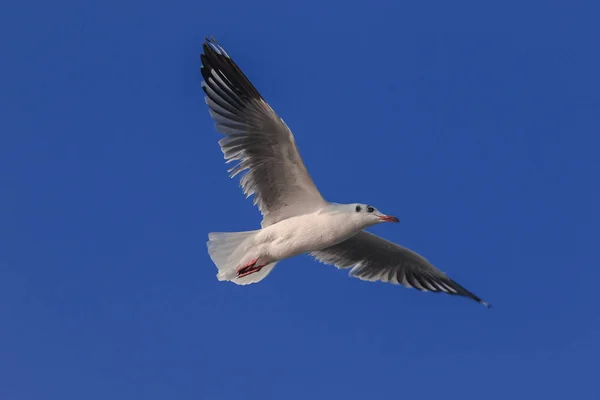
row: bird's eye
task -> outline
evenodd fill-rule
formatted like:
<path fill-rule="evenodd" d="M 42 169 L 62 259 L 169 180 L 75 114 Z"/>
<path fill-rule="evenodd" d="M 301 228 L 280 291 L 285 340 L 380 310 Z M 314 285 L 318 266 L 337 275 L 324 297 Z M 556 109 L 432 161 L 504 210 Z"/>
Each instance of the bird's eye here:
<path fill-rule="evenodd" d="M 360 212 L 361 211 L 361 207 L 358 205 L 357 205 L 355 210 L 357 211 L 355 212 Z"/>
<path fill-rule="evenodd" d="M 374 212 L 374 208 L 372 206 L 368 206 L 367 208 L 367 212 L 371 213 Z"/>

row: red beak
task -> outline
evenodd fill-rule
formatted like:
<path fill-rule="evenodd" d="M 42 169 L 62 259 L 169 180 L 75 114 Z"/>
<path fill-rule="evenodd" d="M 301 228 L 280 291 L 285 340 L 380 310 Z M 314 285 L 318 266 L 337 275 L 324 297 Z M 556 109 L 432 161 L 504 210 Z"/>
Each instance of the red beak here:
<path fill-rule="evenodd" d="M 397 217 L 384 215 L 383 216 L 379 216 L 379 219 L 386 222 L 394 222 L 398 223 L 399 221 L 399 219 Z"/>

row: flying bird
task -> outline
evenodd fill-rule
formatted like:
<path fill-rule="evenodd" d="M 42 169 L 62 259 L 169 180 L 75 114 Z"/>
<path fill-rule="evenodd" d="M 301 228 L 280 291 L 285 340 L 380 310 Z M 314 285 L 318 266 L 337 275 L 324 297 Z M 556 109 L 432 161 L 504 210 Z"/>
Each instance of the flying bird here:
<path fill-rule="evenodd" d="M 218 269 L 217 279 L 243 285 L 259 282 L 265 278 L 280 261 L 306 252 L 322 263 L 333 265 L 341 269 L 351 268 L 349 274 L 362 280 L 388 282 L 423 291 L 438 292 L 467 297 L 490 308 L 489 304 L 451 279 L 417 253 L 363 230 L 382 222 L 398 222 L 398 218 L 383 213 L 371 205 L 359 203 L 341 204 L 326 201 L 319 192 L 302 161 L 291 130 L 262 97 L 250 81 L 223 48 L 213 39 L 206 38 L 201 59 L 202 87 L 209 110 L 217 131 L 225 136 L 219 143 L 227 163 L 234 163 L 228 171 L 231 178 L 241 174 L 240 184 L 246 197 L 252 196 L 263 217 L 260 229 L 242 232 L 214 232 L 209 234 L 208 253 Z"/>

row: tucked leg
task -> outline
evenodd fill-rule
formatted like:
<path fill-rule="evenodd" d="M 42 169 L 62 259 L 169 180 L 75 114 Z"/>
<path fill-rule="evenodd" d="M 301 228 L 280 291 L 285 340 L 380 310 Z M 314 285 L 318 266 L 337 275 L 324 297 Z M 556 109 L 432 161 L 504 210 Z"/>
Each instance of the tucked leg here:
<path fill-rule="evenodd" d="M 266 264 L 256 265 L 258 259 L 237 270 L 237 277 L 240 278 L 251 274 L 259 271 L 264 267 L 268 264 Z"/>

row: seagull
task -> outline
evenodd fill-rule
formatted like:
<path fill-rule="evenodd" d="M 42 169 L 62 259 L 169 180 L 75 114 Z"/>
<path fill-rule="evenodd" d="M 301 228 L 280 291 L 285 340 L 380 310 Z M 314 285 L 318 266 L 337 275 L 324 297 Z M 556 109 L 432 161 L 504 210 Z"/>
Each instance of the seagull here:
<path fill-rule="evenodd" d="M 420 290 L 467 297 L 489 308 L 489 304 L 451 279 L 419 254 L 364 230 L 369 227 L 384 222 L 399 223 L 398 218 L 383 213 L 373 206 L 361 203 L 341 204 L 326 201 L 316 187 L 303 162 L 290 129 L 263 98 L 251 82 L 215 38 L 206 38 L 201 56 L 202 87 L 209 110 L 217 131 L 225 136 L 218 142 L 227 163 L 234 163 L 228 171 L 231 178 L 241 174 L 240 185 L 247 198 L 254 195 L 253 201 L 263 216 L 261 229 L 242 232 L 209 232 L 208 252 L 218 271 L 216 279 L 242 285 L 255 283 L 264 279 L 281 260 L 308 253 L 320 262 L 342 269 L 351 268 L 348 275 L 367 281 L 382 281 Z"/>

